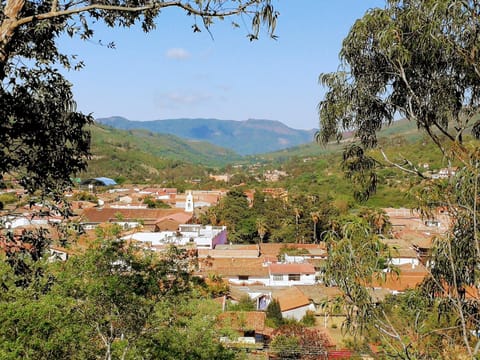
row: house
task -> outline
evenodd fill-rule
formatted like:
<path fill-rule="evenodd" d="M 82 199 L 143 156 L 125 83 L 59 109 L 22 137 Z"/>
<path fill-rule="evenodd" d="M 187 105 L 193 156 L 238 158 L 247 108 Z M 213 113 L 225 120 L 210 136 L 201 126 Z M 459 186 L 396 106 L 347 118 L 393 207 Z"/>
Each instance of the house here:
<path fill-rule="evenodd" d="M 220 276 L 225 279 L 231 284 L 236 285 L 255 285 L 253 284 L 266 285 L 269 281 L 269 272 L 268 268 L 261 258 L 242 258 L 238 257 L 224 258 L 211 258 L 207 258 L 199 259 L 199 270 L 197 275 L 204 277 L 213 274 Z"/>
<path fill-rule="evenodd" d="M 273 293 L 273 297 L 278 300 L 282 314 L 283 318 L 291 318 L 299 321 L 306 315 L 308 311 L 316 312 L 314 311 L 316 310 L 315 306 L 307 296 L 300 290 L 297 287 L 293 286 L 286 289 L 280 290 Z"/>
<path fill-rule="evenodd" d="M 133 240 L 143 244 L 150 248 L 163 247 L 164 245 L 189 246 L 193 246 L 197 248 L 213 249 L 218 244 L 222 244 L 226 242 L 227 231 L 225 226 L 220 227 L 196 225 L 183 224 L 179 226 L 178 230 L 174 231 L 148 232 L 135 232 L 121 238 L 125 240 Z"/>
<path fill-rule="evenodd" d="M 192 213 L 182 212 L 171 214 L 158 219 L 154 224 L 155 228 L 154 229 L 155 232 L 166 231 L 176 231 L 181 224 L 187 224 L 192 221 Z"/>
<path fill-rule="evenodd" d="M 293 263 L 272 263 L 268 265 L 269 275 L 269 281 L 268 285 L 273 286 L 282 286 L 305 285 L 313 285 L 317 282 L 315 276 L 316 272 L 314 267 L 312 264 L 306 263 L 299 264 Z"/>
<path fill-rule="evenodd" d="M 222 327 L 226 327 L 230 328 L 236 332 L 238 336 L 237 339 L 230 339 L 238 342 L 251 343 L 263 343 L 265 339 L 265 331 L 267 327 L 265 325 L 266 313 L 262 311 L 227 311 L 220 314 L 218 318 L 219 325 Z"/>
<path fill-rule="evenodd" d="M 224 244 L 226 245 L 220 244 L 215 247 L 215 249 L 203 249 L 199 250 L 198 254 L 199 258 L 212 258 L 210 259 L 225 258 L 229 259 L 232 258 L 259 258 L 260 254 L 259 247 L 256 245 Z"/>
<path fill-rule="evenodd" d="M 135 208 L 122 208 L 100 207 L 96 207 L 94 208 L 84 209 L 80 217 L 80 224 L 87 230 L 93 229 L 103 223 L 116 223 L 126 229 L 136 228 L 137 227 L 142 226 L 144 230 L 149 229 L 154 230 L 155 224 L 159 219 L 172 214 L 183 212 L 183 210 L 177 209 L 157 209 Z"/>
<path fill-rule="evenodd" d="M 383 289 L 387 290 L 392 294 L 396 294 L 401 293 L 409 289 L 413 289 L 422 283 L 424 279 L 428 274 L 427 270 L 423 264 L 419 263 L 418 266 L 412 268 L 411 264 L 406 264 L 398 266 L 399 274 L 393 273 L 387 273 L 384 279 L 379 278 L 379 279 L 374 280 L 373 287 L 375 289 Z"/>
<path fill-rule="evenodd" d="M 229 174 L 223 174 L 217 175 L 209 174 L 209 178 L 214 180 L 215 181 L 222 181 L 228 183 L 230 181 L 231 177 L 231 175 Z"/>

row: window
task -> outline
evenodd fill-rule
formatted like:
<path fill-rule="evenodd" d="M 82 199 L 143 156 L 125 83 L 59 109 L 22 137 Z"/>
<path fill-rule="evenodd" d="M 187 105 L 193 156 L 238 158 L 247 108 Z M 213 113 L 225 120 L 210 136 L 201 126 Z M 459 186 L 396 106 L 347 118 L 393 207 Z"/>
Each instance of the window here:
<path fill-rule="evenodd" d="M 249 279 L 249 276 L 247 275 L 239 275 L 238 278 L 240 280 L 245 281 Z"/>
<path fill-rule="evenodd" d="M 300 274 L 289 274 L 289 281 L 300 281 Z"/>
<path fill-rule="evenodd" d="M 273 280 L 276 281 L 283 281 L 283 275 L 273 275 Z"/>

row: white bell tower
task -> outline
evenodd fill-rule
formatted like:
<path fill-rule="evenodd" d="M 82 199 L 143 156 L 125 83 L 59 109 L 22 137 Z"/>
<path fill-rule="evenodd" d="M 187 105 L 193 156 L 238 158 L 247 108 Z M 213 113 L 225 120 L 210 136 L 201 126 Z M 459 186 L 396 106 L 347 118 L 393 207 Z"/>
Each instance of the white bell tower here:
<path fill-rule="evenodd" d="M 189 212 L 193 213 L 194 209 L 194 205 L 192 191 L 189 190 L 186 197 L 185 206 L 185 212 Z"/>

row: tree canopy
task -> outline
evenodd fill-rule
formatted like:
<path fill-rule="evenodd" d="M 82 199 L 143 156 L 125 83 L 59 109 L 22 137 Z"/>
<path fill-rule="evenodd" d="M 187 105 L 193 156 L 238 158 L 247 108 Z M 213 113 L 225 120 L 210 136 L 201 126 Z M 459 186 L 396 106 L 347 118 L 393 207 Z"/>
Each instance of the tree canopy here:
<path fill-rule="evenodd" d="M 323 142 L 336 137 L 341 129 L 354 129 L 363 145 L 372 146 L 376 144 L 376 132 L 386 124 L 390 124 L 399 115 L 416 122 L 419 129 L 424 130 L 442 149 L 441 135 L 450 141 L 461 140 L 465 130 L 473 128 L 476 134 L 479 123 L 475 116 L 480 102 L 479 91 L 479 60 L 478 15 L 480 6 L 477 2 L 444 0 L 436 1 L 411 1 L 389 0 L 385 9 L 372 9 L 354 24 L 344 40 L 340 54 L 342 65 L 340 71 L 321 75 L 320 82 L 329 89 L 319 106 L 321 131 L 319 136 Z"/>
<path fill-rule="evenodd" d="M 433 346 L 426 345 L 451 343 L 439 357 L 464 354 L 469 357 L 479 356 L 480 344 L 476 335 L 479 324 L 479 295 L 478 264 L 480 257 L 478 196 L 479 162 L 478 143 L 480 124 L 479 116 L 480 92 L 479 52 L 480 46 L 480 4 L 476 1 L 442 0 L 388 0 L 384 9 L 371 9 L 354 24 L 342 45 L 340 56 L 342 63 L 340 71 L 320 75 L 320 82 L 328 88 L 324 99 L 319 103 L 320 129 L 317 139 L 325 143 L 334 139 L 340 139 L 343 131 L 353 131 L 357 141 L 348 146 L 344 154 L 344 170 L 359 188 L 360 197 L 367 198 L 375 191 L 375 169 L 380 165 L 391 166 L 417 177 L 411 192 L 418 201 L 417 206 L 425 218 L 431 218 L 440 207 L 448 215 L 451 222 L 447 233 L 434 239 L 427 264 L 428 276 L 419 288 L 397 299 L 390 299 L 369 314 L 364 313 L 348 325 L 355 327 L 356 321 L 374 321 L 366 325 L 367 331 L 374 331 L 389 349 L 389 354 L 403 358 L 430 357 Z M 369 156 L 368 149 L 377 146 L 377 132 L 401 116 L 415 123 L 442 152 L 449 167 L 457 165 L 450 178 L 442 180 L 431 179 L 407 159 L 391 161 L 385 154 L 382 165 Z M 342 276 L 334 280 L 344 288 L 353 310 L 369 309 L 373 302 L 366 294 L 352 276 L 342 271 Z M 336 261 L 332 265 L 344 263 L 348 256 L 339 252 L 339 240 L 333 242 L 336 252 L 329 252 L 329 261 Z M 343 238 L 351 249 L 361 237 L 349 239 Z M 354 268 L 374 270 L 373 264 L 363 264 Z M 408 321 L 397 323 L 395 315 L 403 317 Z M 433 310 L 437 312 L 436 320 L 427 315 Z M 394 314 L 397 309 L 403 309 L 401 314 Z M 327 274 L 336 268 L 329 266 Z M 360 276 L 365 282 L 365 273 Z M 357 289 L 354 294 L 348 289 Z"/>

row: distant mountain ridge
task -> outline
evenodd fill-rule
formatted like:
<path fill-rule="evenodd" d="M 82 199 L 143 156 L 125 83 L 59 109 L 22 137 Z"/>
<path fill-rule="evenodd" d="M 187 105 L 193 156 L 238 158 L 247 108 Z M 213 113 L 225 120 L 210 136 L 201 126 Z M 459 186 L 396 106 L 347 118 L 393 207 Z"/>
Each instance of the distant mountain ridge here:
<path fill-rule="evenodd" d="M 208 119 L 201 118 L 193 119 L 175 119 L 144 121 L 134 121 L 118 116 L 96 119 L 99 123 L 123 130 L 144 129 L 155 133 L 176 135 L 181 138 L 192 140 L 205 141 L 224 148 L 230 149 L 241 155 L 252 155 L 276 151 L 312 142 L 316 129 L 308 130 L 293 129 L 278 121 L 270 120 L 251 119 L 243 121 Z"/>

